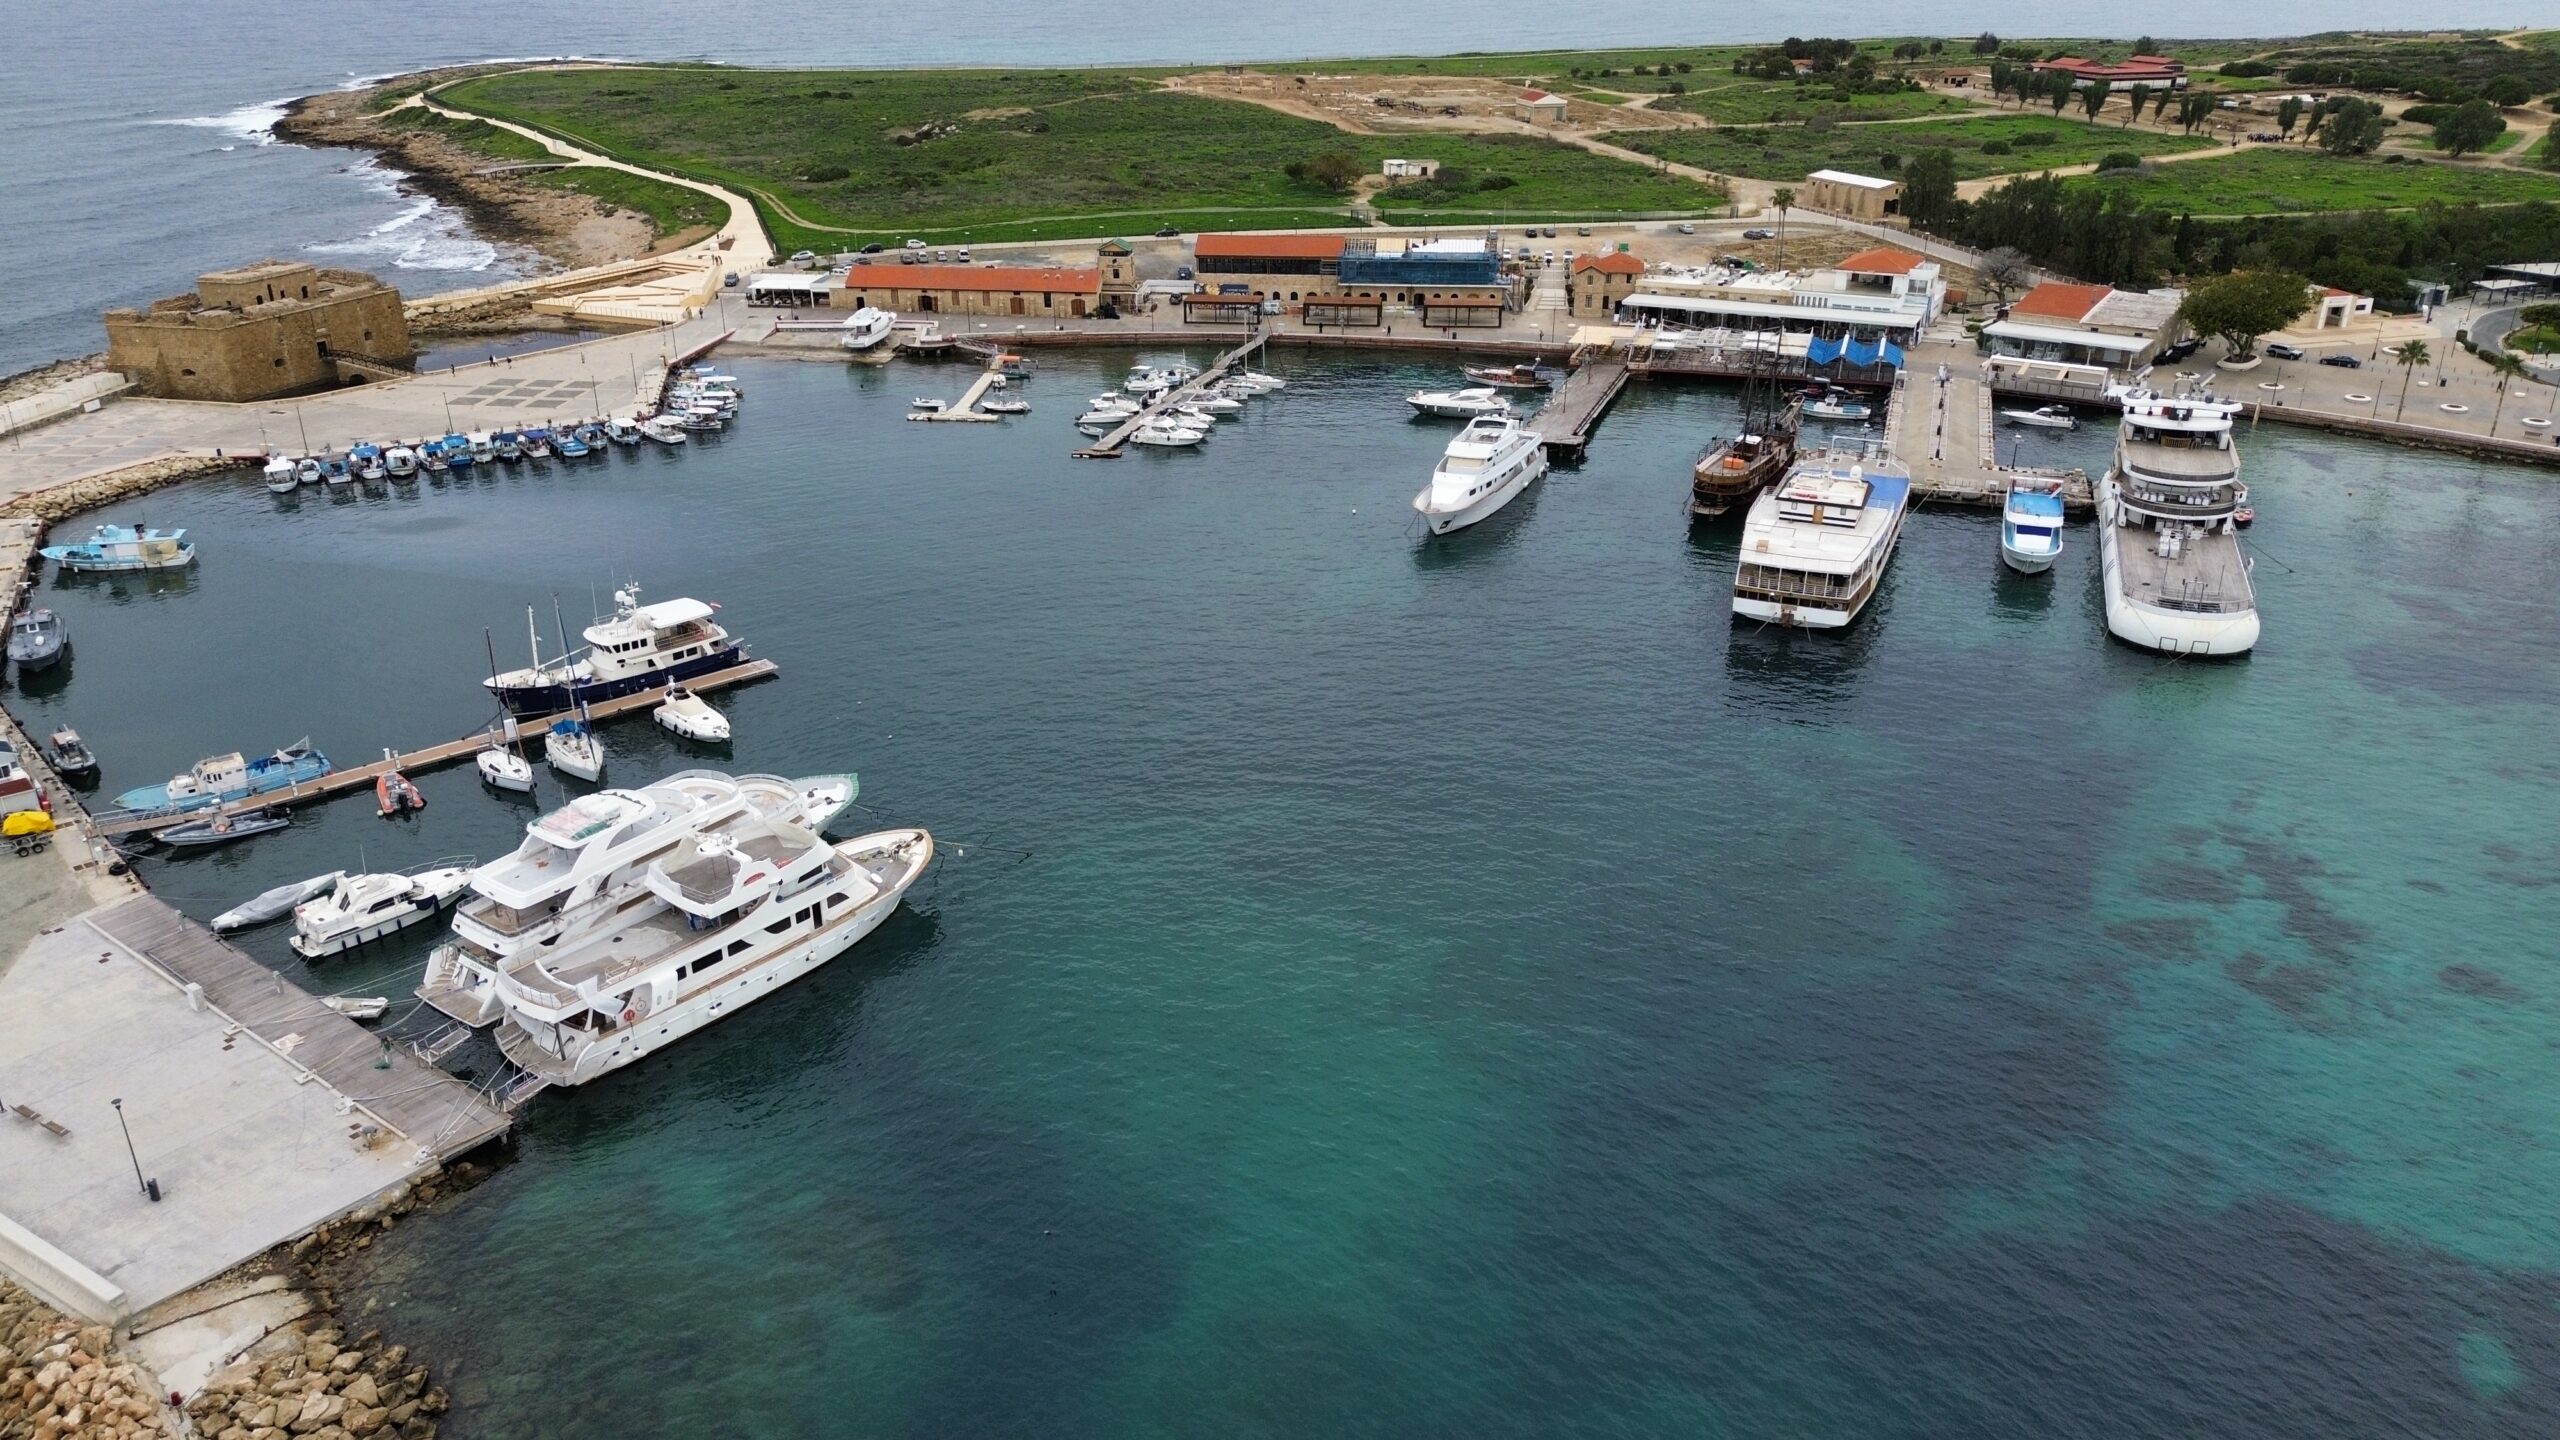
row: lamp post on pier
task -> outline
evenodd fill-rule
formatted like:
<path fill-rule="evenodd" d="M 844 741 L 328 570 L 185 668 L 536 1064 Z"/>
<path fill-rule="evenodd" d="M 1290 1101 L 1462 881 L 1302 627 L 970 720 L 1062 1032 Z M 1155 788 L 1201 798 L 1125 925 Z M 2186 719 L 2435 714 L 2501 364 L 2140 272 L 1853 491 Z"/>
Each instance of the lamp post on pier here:
<path fill-rule="evenodd" d="M 138 1157 L 122 1108 L 123 1101 L 120 1097 L 111 1099 L 111 1106 L 115 1110 L 137 1181 L 138 1188 L 153 1202 L 157 1203 L 161 1198 L 156 1182 L 145 1178 L 139 1164 Z"/>

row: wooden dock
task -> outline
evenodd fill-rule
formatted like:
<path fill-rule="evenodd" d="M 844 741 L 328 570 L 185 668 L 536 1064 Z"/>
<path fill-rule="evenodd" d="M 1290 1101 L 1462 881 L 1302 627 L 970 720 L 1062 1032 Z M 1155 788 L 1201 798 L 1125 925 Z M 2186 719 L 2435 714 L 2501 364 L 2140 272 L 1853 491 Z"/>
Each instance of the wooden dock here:
<path fill-rule="evenodd" d="M 156 898 L 144 894 L 80 920 L 103 938 L 167 972 L 183 985 L 199 985 L 206 1000 L 252 1035 L 316 1076 L 438 1161 L 452 1158 L 506 1132 L 511 1118 L 467 1083 L 426 1063 L 344 1016 Z"/>
<path fill-rule="evenodd" d="M 1540 434 L 1550 451 L 1580 451 L 1587 446 L 1591 429 L 1627 384 L 1632 369 L 1626 357 L 1612 354 L 1591 357 L 1573 371 L 1555 389 L 1548 400 L 1525 425 Z"/>
<path fill-rule="evenodd" d="M 94 815 L 98 833 L 111 837 L 156 830 L 221 814 L 240 814 L 266 808 L 316 802 L 371 788 L 376 778 L 387 771 L 421 772 L 468 759 L 489 746 L 492 733 L 484 729 L 463 738 L 332 772 L 309 783 L 181 813 L 106 810 Z M 708 693 L 778 674 L 778 667 L 769 659 L 755 659 L 739 666 L 698 676 L 681 683 L 699 693 Z M 668 687 L 660 687 L 588 706 L 589 716 L 598 721 L 655 707 L 665 697 Z M 533 743 L 555 722 L 576 713 L 564 711 L 554 715 L 518 720 L 518 734 Z"/>
<path fill-rule="evenodd" d="M 1118 458 L 1131 435 L 1162 412 L 1198 394 L 1223 380 L 1229 371 L 1263 348 L 1268 342 L 1268 332 L 1258 332 L 1221 356 L 1191 381 L 1163 392 L 1154 401 L 1090 446 L 1072 451 L 1074 458 Z"/>

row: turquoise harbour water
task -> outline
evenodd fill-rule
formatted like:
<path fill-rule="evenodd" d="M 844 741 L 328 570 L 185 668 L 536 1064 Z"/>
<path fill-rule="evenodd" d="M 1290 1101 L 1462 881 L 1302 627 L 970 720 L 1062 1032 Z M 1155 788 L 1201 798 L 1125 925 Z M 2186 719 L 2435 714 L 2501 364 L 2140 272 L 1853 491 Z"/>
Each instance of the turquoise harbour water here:
<path fill-rule="evenodd" d="M 476 1191 L 387 1233 L 342 1295 L 433 1361 L 456 1395 L 455 1436 L 1940 1435 L 2549 1436 L 2560 1423 L 2560 1130 L 2555 1107 L 2560 499 L 2546 475 L 2271 428 L 2243 438 L 2268 638 L 2244 664 L 2166 663 L 2105 641 L 2086 526 L 2049 579 L 2006 575 L 1985 512 L 1917 513 L 1878 603 L 1839 637 L 1737 629 L 1726 610 L 1737 528 L 1684 523 L 1685 464 L 1736 409 L 1727 390 L 1634 387 L 1590 451 L 1477 530 L 1422 542 L 1406 505 L 1449 430 L 1409 420 L 1398 396 L 1453 369 L 1418 357 L 1277 357 L 1293 384 L 1191 453 L 1077 463 L 1066 419 L 1129 355 L 1044 357 L 1031 417 L 995 427 L 900 424 L 909 395 L 958 391 L 960 371 L 735 360 L 749 393 L 738 428 L 699 446 L 418 485 L 413 496 L 275 501 L 248 479 L 191 485 L 112 512 L 192 529 L 204 559 L 184 580 L 48 583 L 76 653 L 13 704 L 30 724 L 78 723 L 121 791 L 217 750 L 313 738 L 344 763 L 479 724 L 484 626 L 517 663 L 528 602 L 578 618 L 615 578 L 712 600 L 782 676 L 727 696 L 739 769 L 860 771 L 868 822 L 930 825 L 948 858 L 881 932 L 816 976 L 607 1082 L 533 1102 L 512 1156 Z M 312 870 L 503 850 L 532 810 L 483 794 L 467 767 L 425 778 L 431 809 L 401 825 L 350 799 L 233 851 L 145 867 L 155 890 L 200 916 Z M 249 948 L 318 986 L 403 997 L 425 937 L 304 968 L 267 930 Z M 690 761 L 644 721 L 610 726 L 613 780 L 634 783 Z M 2025 442 L 2096 464 L 2106 436 Z"/>

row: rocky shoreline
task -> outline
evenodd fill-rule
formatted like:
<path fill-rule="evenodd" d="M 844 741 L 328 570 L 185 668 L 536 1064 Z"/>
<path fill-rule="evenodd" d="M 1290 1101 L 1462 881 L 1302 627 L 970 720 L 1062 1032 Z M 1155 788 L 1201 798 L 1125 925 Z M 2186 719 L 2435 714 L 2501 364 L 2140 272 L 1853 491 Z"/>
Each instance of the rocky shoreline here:
<path fill-rule="evenodd" d="M 407 74 L 362 90 L 324 92 L 292 101 L 272 131 L 280 141 L 297 145 L 354 149 L 371 153 L 402 174 L 404 187 L 460 211 L 475 232 L 492 241 L 523 247 L 566 269 L 608 263 L 646 255 L 658 239 L 649 218 L 581 194 L 499 175 L 480 174 L 494 162 L 435 133 L 385 125 L 376 111 L 386 99 L 482 72 L 485 68 L 463 68 Z"/>

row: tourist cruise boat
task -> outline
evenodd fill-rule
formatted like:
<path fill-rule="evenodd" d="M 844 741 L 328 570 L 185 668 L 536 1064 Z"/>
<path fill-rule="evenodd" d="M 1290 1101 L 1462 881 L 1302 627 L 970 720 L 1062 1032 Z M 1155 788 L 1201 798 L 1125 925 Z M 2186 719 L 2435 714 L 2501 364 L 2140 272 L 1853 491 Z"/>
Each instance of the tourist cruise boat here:
<path fill-rule="evenodd" d="M 164 784 L 130 789 L 117 797 L 115 804 L 125 809 L 145 812 L 194 810 L 315 781 L 331 773 L 332 764 L 305 739 L 272 754 L 250 762 L 239 751 L 205 758 Z"/>
<path fill-rule="evenodd" d="M 730 776 L 711 770 L 686 770 L 639 789 L 607 789 L 577 798 L 528 824 L 524 841 L 511 853 L 473 871 L 449 941 L 432 951 L 417 995 L 439 1011 L 474 1028 L 491 1023 L 498 1014 L 496 973 L 522 953 L 556 947 L 617 926 L 653 906 L 639 883 L 643 870 L 686 839 L 779 820 L 821 832 L 853 802 L 859 783 L 851 773 L 789 780 L 769 775 Z"/>
<path fill-rule="evenodd" d="M 1742 533 L 1733 604 L 1736 616 L 1793 627 L 1836 628 L 1850 624 L 1871 600 L 1890 561 L 1908 505 L 1911 485 L 1907 473 L 1877 446 L 1860 453 L 1824 449 L 1802 452 L 1786 479 L 1754 500 Z"/>
<path fill-rule="evenodd" d="M 182 568 L 194 562 L 197 551 L 184 541 L 185 529 L 165 531 L 107 524 L 96 527 L 87 541 L 39 549 L 39 555 L 62 566 L 65 571 L 116 572 Z"/>
<path fill-rule="evenodd" d="M 636 584 L 614 591 L 615 614 L 583 630 L 586 648 L 547 662 L 538 655 L 538 638 L 532 666 L 499 674 L 483 682 L 510 714 L 520 716 L 552 714 L 666 685 L 743 663 L 746 649 L 713 619 L 718 607 L 690 597 L 641 606 Z"/>
<path fill-rule="evenodd" d="M 2017 475 L 2010 480 L 2005 497 L 2000 536 L 2001 559 L 2011 568 L 2023 574 L 2038 574 L 2049 570 L 2063 549 L 2061 533 L 2064 522 L 2064 482 L 2056 477 Z"/>
<path fill-rule="evenodd" d="M 527 953 L 499 973 L 496 984 L 503 1015 L 495 1035 L 502 1053 L 537 1083 L 564 1085 L 587 1083 L 646 1056 L 800 978 L 852 947 L 887 919 L 934 856 L 933 840 L 923 829 L 890 829 L 832 845 L 806 827 L 773 820 L 734 834 L 693 837 L 645 869 L 644 882 L 653 912 L 577 942 Z"/>
<path fill-rule="evenodd" d="M 1742 504 L 1786 474 L 1795 457 L 1802 405 L 1801 397 L 1779 397 L 1773 358 L 1756 351 L 1754 372 L 1746 384 L 1744 418 L 1736 434 L 1707 445 L 1693 465 L 1689 514 L 1696 518 L 1715 518 Z"/>
<path fill-rule="evenodd" d="M 2122 412 L 2114 458 L 2098 489 L 2098 516 L 2106 622 L 2111 635 L 2141 648 L 2170 654 L 2226 656 L 2252 650 L 2260 631 L 2248 561 L 2239 543 L 2237 514 L 2244 496 L 2231 431 L 2242 405 L 2202 392 L 2167 394 L 2136 385 L 2115 390 Z"/>
<path fill-rule="evenodd" d="M 870 350 L 887 340 L 894 332 L 898 317 L 895 313 L 874 307 L 866 306 L 857 309 L 843 324 L 842 349 L 858 352 Z"/>
<path fill-rule="evenodd" d="M 1505 414 L 1476 417 L 1449 443 L 1428 484 L 1411 502 L 1435 536 L 1473 525 L 1495 513 L 1546 472 L 1547 460 L 1543 435 L 1524 428 L 1519 420 Z"/>

